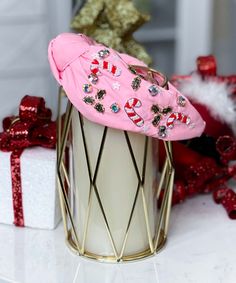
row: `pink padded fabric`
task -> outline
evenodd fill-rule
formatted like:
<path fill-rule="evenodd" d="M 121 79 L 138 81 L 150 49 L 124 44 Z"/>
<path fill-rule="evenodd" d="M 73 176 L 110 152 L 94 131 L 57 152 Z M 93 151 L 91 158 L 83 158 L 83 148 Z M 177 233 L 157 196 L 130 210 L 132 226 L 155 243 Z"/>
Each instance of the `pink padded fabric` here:
<path fill-rule="evenodd" d="M 130 131 L 165 140 L 182 140 L 200 136 L 204 129 L 205 124 L 200 115 L 187 99 L 172 85 L 168 82 L 169 90 L 164 89 L 157 84 L 153 86 L 157 93 L 150 92 L 149 90 L 153 83 L 139 77 L 139 87 L 135 89 L 132 84 L 137 76 L 131 72 L 128 67 L 129 64 L 146 66 L 144 63 L 126 54 L 121 54 L 114 50 L 97 43 L 87 36 L 80 34 L 65 33 L 58 36 L 50 42 L 48 52 L 51 69 L 56 79 L 66 92 L 68 97 L 74 106 L 89 120 L 102 125 L 118 129 Z M 91 73 L 95 74 L 98 80 L 97 83 L 91 82 L 88 77 Z M 109 52 L 104 56 L 98 55 L 101 50 L 108 50 Z M 102 90 L 104 95 L 97 95 Z"/>

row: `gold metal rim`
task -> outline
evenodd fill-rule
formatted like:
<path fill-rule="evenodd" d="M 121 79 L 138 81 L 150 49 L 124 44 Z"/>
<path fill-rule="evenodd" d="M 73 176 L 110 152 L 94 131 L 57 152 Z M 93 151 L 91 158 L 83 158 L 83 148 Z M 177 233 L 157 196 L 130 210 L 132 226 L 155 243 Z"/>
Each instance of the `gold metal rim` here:
<path fill-rule="evenodd" d="M 157 80 L 154 77 L 155 74 L 159 76 L 163 79 L 163 82 L 159 85 L 160 87 L 168 89 L 168 80 L 167 76 L 163 74 L 163 73 L 159 71 L 145 66 L 137 65 L 129 65 L 129 68 L 133 69 L 137 72 L 136 68 L 137 69 L 140 69 L 146 71 L 148 76 L 146 79 L 152 83 Z M 137 74 L 138 76 L 138 73 Z"/>
<path fill-rule="evenodd" d="M 157 248 L 155 252 L 151 252 L 150 248 L 145 250 L 141 252 L 126 256 L 123 256 L 122 259 L 118 259 L 114 256 L 107 256 L 99 255 L 86 251 L 82 254 L 81 255 L 79 251 L 76 244 L 73 239 L 71 230 L 69 230 L 66 239 L 66 243 L 70 250 L 75 254 L 89 259 L 107 263 L 129 262 L 139 260 L 146 258 L 151 257 L 160 252 L 160 250 L 165 246 L 167 239 L 167 237 L 162 229 L 159 240 Z"/>

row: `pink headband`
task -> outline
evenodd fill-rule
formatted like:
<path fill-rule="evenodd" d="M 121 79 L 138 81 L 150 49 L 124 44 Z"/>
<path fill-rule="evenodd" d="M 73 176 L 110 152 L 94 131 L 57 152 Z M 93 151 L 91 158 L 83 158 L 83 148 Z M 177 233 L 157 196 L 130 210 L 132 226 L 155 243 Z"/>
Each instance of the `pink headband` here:
<path fill-rule="evenodd" d="M 144 64 L 144 63 L 128 55 L 119 53 L 114 50 L 97 43 L 87 36 L 80 34 L 79 35 L 67 33 L 58 36 L 50 42 L 48 52 L 51 69 L 56 79 L 66 92 L 68 97 L 74 106 L 88 119 L 96 123 L 106 126 L 123 130 L 131 131 L 166 140 L 179 140 L 192 138 L 201 135 L 204 129 L 205 124 L 200 115 L 187 99 L 172 85 L 168 82 L 166 85 L 168 89 L 164 88 L 165 83 L 162 76 L 157 73 L 149 72 L 144 71 L 148 68 Z M 130 68 L 130 64 L 144 67 Z M 149 77 L 147 80 L 147 73 Z"/>

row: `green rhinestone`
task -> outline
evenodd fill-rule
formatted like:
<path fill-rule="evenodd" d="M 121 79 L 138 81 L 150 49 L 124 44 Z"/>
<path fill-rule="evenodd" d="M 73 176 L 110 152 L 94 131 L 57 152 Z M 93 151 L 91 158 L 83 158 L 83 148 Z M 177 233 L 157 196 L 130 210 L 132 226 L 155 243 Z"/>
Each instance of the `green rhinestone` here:
<path fill-rule="evenodd" d="M 91 93 L 93 90 L 93 88 L 91 84 L 84 84 L 83 87 L 83 91 L 86 93 Z"/>
<path fill-rule="evenodd" d="M 95 97 L 100 100 L 102 100 L 106 94 L 106 91 L 104 90 L 98 90 L 96 96 Z"/>
<path fill-rule="evenodd" d="M 171 112 L 172 112 L 172 108 L 168 106 L 169 107 L 167 107 L 162 110 L 162 114 L 166 115 L 167 114 Z"/>
<path fill-rule="evenodd" d="M 87 96 L 83 98 L 83 100 L 86 104 L 93 105 L 95 101 L 95 99 L 91 96 Z"/>
<path fill-rule="evenodd" d="M 156 127 L 159 123 L 161 119 L 161 115 L 157 115 L 157 117 L 156 115 L 152 121 L 153 126 L 155 126 Z"/>
<path fill-rule="evenodd" d="M 105 110 L 104 106 L 100 103 L 96 103 L 94 107 L 99 113 L 104 113 L 105 111 Z"/>
<path fill-rule="evenodd" d="M 134 90 L 136 91 L 140 88 L 141 82 L 141 78 L 137 76 L 137 77 L 134 78 L 131 85 Z"/>
<path fill-rule="evenodd" d="M 151 110 L 152 112 L 156 113 L 160 112 L 160 109 L 158 105 L 152 105 Z"/>
<path fill-rule="evenodd" d="M 129 66 L 129 69 L 131 73 L 136 75 L 137 73 L 135 69 L 131 66 Z"/>

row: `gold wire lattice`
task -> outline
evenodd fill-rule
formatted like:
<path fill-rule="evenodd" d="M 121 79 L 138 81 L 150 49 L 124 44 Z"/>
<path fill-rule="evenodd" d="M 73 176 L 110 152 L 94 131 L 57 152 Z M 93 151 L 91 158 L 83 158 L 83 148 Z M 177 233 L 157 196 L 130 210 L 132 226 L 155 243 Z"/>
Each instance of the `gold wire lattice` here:
<path fill-rule="evenodd" d="M 131 205 L 131 211 L 127 221 L 127 225 L 125 228 L 125 235 L 123 240 L 122 247 L 119 252 L 116 246 L 102 201 L 99 192 L 96 182 L 107 136 L 108 127 L 104 127 L 103 133 L 99 149 L 98 156 L 94 172 L 92 173 L 87 143 L 83 125 L 83 116 L 78 112 L 82 136 L 83 146 L 86 158 L 86 164 L 88 172 L 90 185 L 88 203 L 85 218 L 85 226 L 82 238 L 79 238 L 76 228 L 75 220 L 68 196 L 68 191 L 72 189 L 71 187 L 69 175 L 65 161 L 66 148 L 70 135 L 73 106 L 68 102 L 65 117 L 64 115 L 63 124 L 60 118 L 60 111 L 61 99 L 64 91 L 61 88 L 59 92 L 58 119 L 57 165 L 57 174 L 59 194 L 65 233 L 67 243 L 71 250 L 80 255 L 96 260 L 112 262 L 129 261 L 139 259 L 153 255 L 159 251 L 164 245 L 166 240 L 171 206 L 172 193 L 174 178 L 174 170 L 172 156 L 171 142 L 164 142 L 166 154 L 166 158 L 160 178 L 159 184 L 155 195 L 158 202 L 162 188 L 164 192 L 159 214 L 156 225 L 156 230 L 153 238 L 151 231 L 144 188 L 146 164 L 146 159 L 148 147 L 148 137 L 145 138 L 143 161 L 141 174 L 140 174 L 128 133 L 124 130 L 124 135 L 138 181 L 134 199 Z M 91 206 L 92 191 L 94 194 L 102 215 L 106 231 L 113 251 L 113 255 L 102 255 L 89 252 L 85 247 L 88 229 Z M 138 198 L 141 198 L 145 220 L 146 227 L 146 231 L 148 238 L 148 248 L 140 252 L 129 255 L 125 255 L 125 249 L 134 213 Z"/>

